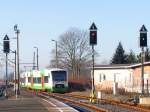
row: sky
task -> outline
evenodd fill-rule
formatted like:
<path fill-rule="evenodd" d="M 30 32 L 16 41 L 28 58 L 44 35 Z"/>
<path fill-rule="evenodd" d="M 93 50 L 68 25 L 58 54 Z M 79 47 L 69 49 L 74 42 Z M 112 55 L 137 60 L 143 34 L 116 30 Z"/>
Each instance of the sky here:
<path fill-rule="evenodd" d="M 20 53 L 20 63 L 32 63 L 33 57 L 33 52 L 37 50 L 33 47 L 35 46 L 39 48 L 39 62 L 40 68 L 45 68 L 50 62 L 52 56 L 51 51 L 55 47 L 55 43 L 50 40 L 58 40 L 59 36 L 69 29 L 69 28 L 74 27 L 78 28 L 82 30 L 88 30 L 93 21 L 95 23 L 98 29 L 98 43 L 95 47 L 96 51 L 99 53 L 99 57 L 97 58 L 97 62 L 109 61 L 114 53 L 119 41 L 121 41 L 126 52 L 129 52 L 130 48 L 136 53 L 140 53 L 140 49 L 138 45 L 139 30 L 144 23 L 149 32 L 150 27 L 150 0 L 0 0 L 0 18 L 1 16 L 0 23 L 0 42 L 1 44 L 6 33 L 9 36 L 11 49 L 14 50 L 16 49 L 16 39 L 14 39 L 15 35 L 13 28 L 15 24 L 18 24 L 18 28 L 20 31 L 19 39 Z M 149 33 L 148 31 L 148 45 L 150 45 Z M 10 53 L 9 58 L 13 58 L 14 54 Z"/>

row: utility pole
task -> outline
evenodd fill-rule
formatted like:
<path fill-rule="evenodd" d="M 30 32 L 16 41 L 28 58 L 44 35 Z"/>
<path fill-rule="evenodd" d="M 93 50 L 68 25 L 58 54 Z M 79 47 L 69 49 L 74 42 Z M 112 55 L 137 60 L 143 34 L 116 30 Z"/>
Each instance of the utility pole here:
<path fill-rule="evenodd" d="M 18 86 L 17 93 L 19 96 L 20 92 L 20 75 L 19 70 L 20 72 L 19 67 L 19 35 L 20 31 L 17 26 L 16 24 L 14 27 L 15 34 L 16 32 L 17 40 L 17 69 L 18 81 L 17 80 Z"/>
<path fill-rule="evenodd" d="M 56 48 L 55 46 L 56 50 L 56 68 L 58 68 L 58 59 L 57 46 L 57 41 L 55 40 L 51 40 L 55 42 Z"/>
<path fill-rule="evenodd" d="M 35 51 L 33 54 L 33 70 L 35 70 Z"/>
<path fill-rule="evenodd" d="M 17 77 L 16 70 L 16 50 L 11 52 L 15 54 L 15 63 L 14 61 L 15 65 L 15 70 L 14 74 L 15 82 L 14 81 L 15 85 L 14 83 L 15 94 L 17 98 L 17 94 L 16 81 Z"/>
<path fill-rule="evenodd" d="M 37 70 L 39 70 L 39 66 L 38 57 L 39 59 L 38 52 L 38 47 L 33 47 L 36 48 L 37 52 Z"/>

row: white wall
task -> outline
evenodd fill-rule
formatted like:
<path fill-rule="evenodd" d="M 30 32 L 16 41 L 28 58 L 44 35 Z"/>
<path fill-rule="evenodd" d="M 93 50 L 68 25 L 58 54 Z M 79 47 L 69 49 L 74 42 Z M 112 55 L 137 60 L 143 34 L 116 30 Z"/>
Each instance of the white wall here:
<path fill-rule="evenodd" d="M 122 87 L 122 86 L 124 87 L 130 83 L 131 85 L 131 79 L 132 73 L 131 69 L 104 69 L 102 70 L 96 70 L 94 71 L 94 75 L 95 85 L 99 84 L 102 82 L 106 81 L 110 81 L 114 82 L 115 79 L 117 83 L 118 81 L 118 87 Z M 105 81 L 104 79 L 105 77 Z M 101 79 L 101 82 L 100 81 Z"/>

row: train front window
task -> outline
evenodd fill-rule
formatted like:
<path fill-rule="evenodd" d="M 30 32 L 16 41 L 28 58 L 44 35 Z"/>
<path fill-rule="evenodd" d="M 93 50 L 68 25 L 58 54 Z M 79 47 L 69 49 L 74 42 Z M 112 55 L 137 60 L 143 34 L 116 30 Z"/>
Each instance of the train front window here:
<path fill-rule="evenodd" d="M 66 81 L 67 79 L 66 74 L 67 76 L 66 71 L 52 71 L 52 75 L 53 81 Z"/>

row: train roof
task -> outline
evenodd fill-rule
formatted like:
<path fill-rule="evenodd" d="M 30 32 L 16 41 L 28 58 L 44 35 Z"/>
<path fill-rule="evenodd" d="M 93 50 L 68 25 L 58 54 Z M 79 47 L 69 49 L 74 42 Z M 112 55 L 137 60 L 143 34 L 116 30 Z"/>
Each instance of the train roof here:
<path fill-rule="evenodd" d="M 23 74 L 33 73 L 38 72 L 51 71 L 67 71 L 67 69 L 55 68 L 50 68 L 48 69 L 36 70 L 27 71 L 22 73 Z"/>
<path fill-rule="evenodd" d="M 55 68 L 51 68 L 49 69 L 45 69 L 43 70 L 55 71 L 67 71 L 67 69 Z"/>

